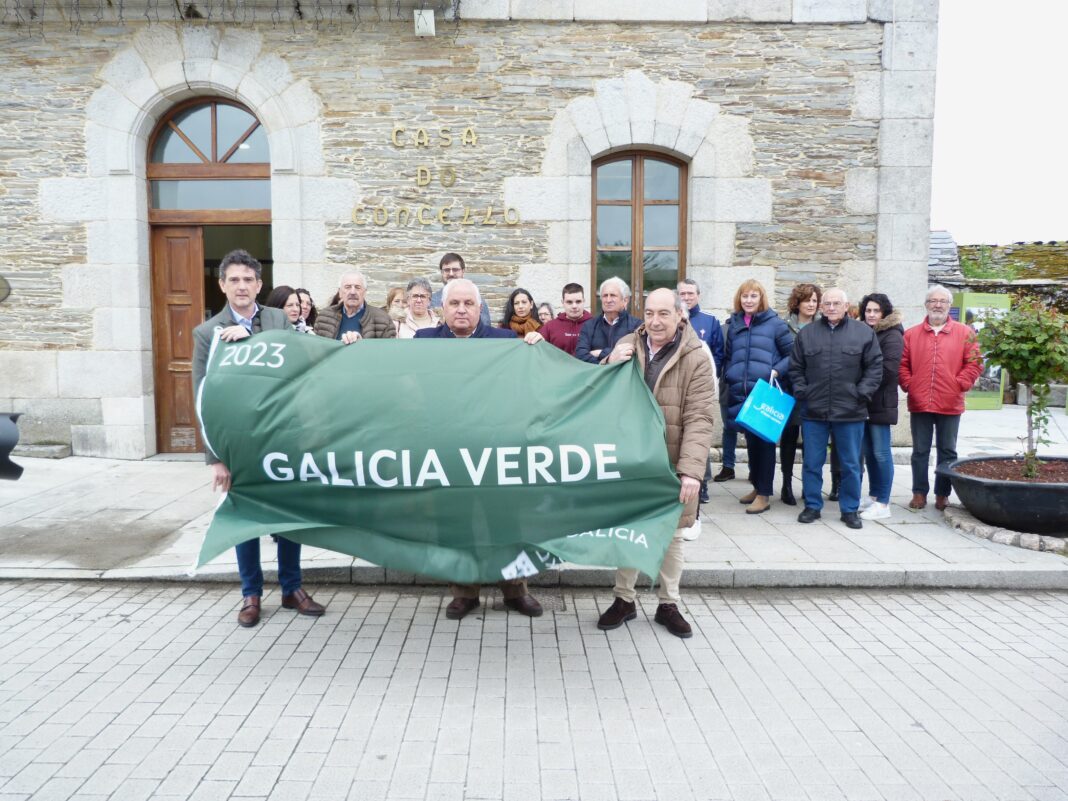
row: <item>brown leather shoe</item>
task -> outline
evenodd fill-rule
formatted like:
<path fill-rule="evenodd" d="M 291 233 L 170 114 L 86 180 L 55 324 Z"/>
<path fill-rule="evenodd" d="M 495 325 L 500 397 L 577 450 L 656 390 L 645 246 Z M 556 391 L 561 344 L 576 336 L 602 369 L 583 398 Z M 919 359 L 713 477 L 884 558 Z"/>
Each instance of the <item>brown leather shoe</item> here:
<path fill-rule="evenodd" d="M 755 488 L 748 493 L 738 498 L 740 504 L 752 504 L 757 497 L 757 491 Z"/>
<path fill-rule="evenodd" d="M 690 626 L 678 610 L 677 605 L 673 603 L 663 603 L 658 606 L 654 619 L 655 622 L 665 626 L 671 634 L 681 638 L 690 638 L 692 635 L 692 630 Z"/>
<path fill-rule="evenodd" d="M 759 514 L 767 511 L 770 507 L 769 499 L 768 496 L 757 495 L 752 503 L 745 510 L 747 514 Z"/>
<path fill-rule="evenodd" d="M 948 507 L 949 503 L 949 496 L 944 496 L 936 495 L 935 506 L 936 510 L 940 511 L 944 511 Z"/>
<path fill-rule="evenodd" d="M 927 504 L 927 500 L 926 495 L 919 493 L 914 493 L 912 499 L 908 505 L 910 509 L 924 509 Z"/>
<path fill-rule="evenodd" d="M 289 609 L 295 609 L 300 615 L 315 616 L 320 616 L 324 614 L 325 610 L 324 606 L 314 601 L 309 594 L 300 587 L 291 594 L 282 596 L 282 607 Z"/>
<path fill-rule="evenodd" d="M 243 603 L 238 615 L 238 622 L 241 627 L 252 627 L 258 624 L 260 618 L 261 604 L 261 596 L 244 596 Z"/>
<path fill-rule="evenodd" d="M 602 630 L 612 630 L 618 628 L 624 623 L 637 617 L 635 602 L 629 602 L 617 597 L 612 604 L 600 617 L 596 626 Z"/>
<path fill-rule="evenodd" d="M 455 620 L 459 620 L 475 609 L 479 607 L 480 603 L 478 598 L 455 597 L 447 606 L 445 614 L 447 619 Z"/>
<path fill-rule="evenodd" d="M 504 598 L 504 606 L 528 617 L 540 617 L 543 613 L 543 609 L 539 602 L 529 593 L 523 596 L 515 598 Z"/>

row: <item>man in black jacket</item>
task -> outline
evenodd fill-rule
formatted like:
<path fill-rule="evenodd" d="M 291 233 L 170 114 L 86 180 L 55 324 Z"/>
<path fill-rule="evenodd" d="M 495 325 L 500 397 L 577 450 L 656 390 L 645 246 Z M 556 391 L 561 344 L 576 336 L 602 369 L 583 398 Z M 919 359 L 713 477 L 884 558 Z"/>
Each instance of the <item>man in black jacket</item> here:
<path fill-rule="evenodd" d="M 631 291 L 627 284 L 620 278 L 614 276 L 607 279 L 600 285 L 599 292 L 602 313 L 582 325 L 574 356 L 591 364 L 597 364 L 609 354 L 620 339 L 638 328 L 643 320 L 628 313 L 627 308 L 631 295 Z"/>
<path fill-rule="evenodd" d="M 805 507 L 798 517 L 799 522 L 810 523 L 821 517 L 823 469 L 826 460 L 829 437 L 833 432 L 842 468 L 839 502 L 842 521 L 853 530 L 863 527 L 858 515 L 861 486 L 860 454 L 868 403 L 880 384 L 882 376 L 882 356 L 875 333 L 870 327 L 847 316 L 848 300 L 844 290 L 833 288 L 824 292 L 821 303 L 822 317 L 802 328 L 796 337 L 791 357 L 790 374 L 796 400 L 800 404 L 803 441 L 803 491 Z"/>

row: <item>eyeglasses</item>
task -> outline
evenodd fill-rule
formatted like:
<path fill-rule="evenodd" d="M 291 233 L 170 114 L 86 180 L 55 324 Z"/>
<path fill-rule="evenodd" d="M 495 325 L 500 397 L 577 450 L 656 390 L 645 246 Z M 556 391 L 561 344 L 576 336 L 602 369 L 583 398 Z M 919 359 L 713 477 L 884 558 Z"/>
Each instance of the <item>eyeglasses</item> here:
<path fill-rule="evenodd" d="M 943 300 L 930 299 L 926 301 L 926 305 L 949 305 L 951 301 Z"/>
<path fill-rule="evenodd" d="M 430 296 L 425 294 L 417 293 L 413 293 L 409 295 L 409 300 L 429 300 Z"/>
<path fill-rule="evenodd" d="M 463 268 L 457 267 L 445 267 L 441 268 L 442 275 L 457 275 L 463 273 Z"/>
<path fill-rule="evenodd" d="M 826 301 L 821 302 L 824 307 L 834 308 L 840 306 L 846 305 L 846 302 L 832 301 Z"/>

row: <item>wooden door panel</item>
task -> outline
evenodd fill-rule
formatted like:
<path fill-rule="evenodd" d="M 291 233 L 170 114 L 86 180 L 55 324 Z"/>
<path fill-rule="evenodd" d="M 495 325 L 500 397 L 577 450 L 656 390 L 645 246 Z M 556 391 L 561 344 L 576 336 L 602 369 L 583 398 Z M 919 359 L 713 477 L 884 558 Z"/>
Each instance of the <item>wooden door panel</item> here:
<path fill-rule="evenodd" d="M 157 447 L 160 452 L 194 452 L 200 450 L 202 446 L 195 410 L 195 398 L 192 384 L 193 328 L 203 320 L 204 300 L 203 274 L 204 264 L 202 229 L 198 226 L 169 226 L 153 228 L 152 237 L 154 360 L 157 421 Z"/>

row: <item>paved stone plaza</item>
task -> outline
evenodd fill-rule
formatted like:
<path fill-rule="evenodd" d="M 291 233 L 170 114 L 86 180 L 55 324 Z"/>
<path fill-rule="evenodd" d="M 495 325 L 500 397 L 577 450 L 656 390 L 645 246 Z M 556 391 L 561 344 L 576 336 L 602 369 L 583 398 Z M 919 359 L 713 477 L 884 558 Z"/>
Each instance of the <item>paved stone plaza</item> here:
<path fill-rule="evenodd" d="M 492 608 L 458 623 L 443 618 L 441 592 L 317 586 L 315 597 L 330 604 L 326 617 L 310 620 L 279 609 L 277 593 L 265 597 L 265 622 L 250 631 L 234 625 L 237 598 L 229 587 L 155 583 L 11 581 L 0 584 L 0 799 L 317 799 L 516 799 L 761 799 L 966 801 L 1068 798 L 1068 594 L 972 591 L 731 590 L 685 594 L 696 636 L 684 643 L 650 622 L 656 601 L 647 595 L 640 618 L 617 632 L 599 632 L 593 623 L 611 594 L 571 591 L 545 596 L 547 615 L 534 621 Z"/>

